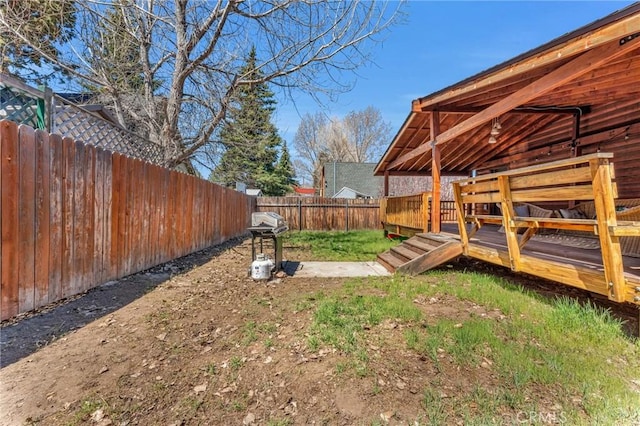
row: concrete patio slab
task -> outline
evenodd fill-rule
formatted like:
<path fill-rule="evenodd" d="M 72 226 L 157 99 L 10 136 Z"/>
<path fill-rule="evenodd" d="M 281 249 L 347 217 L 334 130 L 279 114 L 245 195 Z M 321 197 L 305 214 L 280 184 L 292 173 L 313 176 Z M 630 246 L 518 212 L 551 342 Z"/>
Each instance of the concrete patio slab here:
<path fill-rule="evenodd" d="M 283 268 L 288 275 L 295 278 L 314 277 L 355 277 L 378 276 L 387 276 L 391 275 L 383 266 L 376 262 L 321 262 L 313 261 L 297 262 L 287 261 L 283 263 Z"/>

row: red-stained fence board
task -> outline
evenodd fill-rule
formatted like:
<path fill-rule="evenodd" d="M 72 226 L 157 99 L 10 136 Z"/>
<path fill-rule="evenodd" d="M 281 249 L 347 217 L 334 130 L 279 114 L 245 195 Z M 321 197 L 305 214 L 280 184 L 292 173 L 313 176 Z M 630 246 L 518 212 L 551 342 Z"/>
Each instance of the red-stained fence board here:
<path fill-rule="evenodd" d="M 108 151 L 102 151 L 101 156 L 102 167 L 101 169 L 103 174 L 101 179 L 103 184 L 104 202 L 102 207 L 103 211 L 103 240 L 102 267 L 101 282 L 105 282 L 114 278 L 110 265 L 111 252 L 112 208 L 112 179 L 113 181 L 112 166 L 113 154 Z"/>
<path fill-rule="evenodd" d="M 133 171 L 135 186 L 132 187 L 133 200 L 134 202 L 132 212 L 132 242 L 133 246 L 132 257 L 132 266 L 131 273 L 137 272 L 143 269 L 144 251 L 145 247 L 144 234 L 144 208 L 143 203 L 146 184 L 144 180 L 144 165 L 142 161 L 138 160 L 134 160 Z"/>
<path fill-rule="evenodd" d="M 63 240 L 63 173 L 64 167 L 62 138 L 58 135 L 49 135 L 50 185 L 50 202 L 49 215 L 50 219 L 49 236 L 49 302 L 60 300 L 62 296 L 62 260 L 64 251 Z"/>
<path fill-rule="evenodd" d="M 85 218 L 83 232 L 84 230 L 84 247 L 86 251 L 83 255 L 83 284 L 84 290 L 89 290 L 99 283 L 94 272 L 95 216 L 94 202 L 95 200 L 95 173 L 96 151 L 95 147 L 89 145 L 85 145 L 85 161 L 83 169 L 85 186 L 84 201 Z"/>
<path fill-rule="evenodd" d="M 51 221 L 50 216 L 51 195 L 50 182 L 51 175 L 50 168 L 50 163 L 49 136 L 44 130 L 36 130 L 36 184 L 35 213 L 35 278 L 34 301 L 36 307 L 43 306 L 49 302 L 49 286 L 50 230 Z"/>
<path fill-rule="evenodd" d="M 149 230 L 149 244 L 148 248 L 150 257 L 149 260 L 152 265 L 157 264 L 158 255 L 159 233 L 159 215 L 160 211 L 159 206 L 159 199 L 158 197 L 160 192 L 159 187 L 161 184 L 159 177 L 159 167 L 152 165 L 148 166 L 149 179 L 152 184 L 150 188 L 149 197 L 149 219 L 150 223 Z"/>
<path fill-rule="evenodd" d="M 104 217 L 105 210 L 104 191 L 104 150 L 98 147 L 95 151 L 95 165 L 92 178 L 93 182 L 94 197 L 93 202 L 93 229 L 94 233 L 93 244 L 93 257 L 91 260 L 95 283 L 100 283 L 104 282 L 103 256 L 104 254 L 104 228 L 105 224 Z"/>
<path fill-rule="evenodd" d="M 0 308 L 0 318 L 5 319 L 18 315 L 19 307 L 18 267 L 18 228 L 19 212 L 18 208 L 19 172 L 18 129 L 16 124 L 8 121 L 0 121 L 0 136 L 1 154 L 0 163 L 1 176 L 0 180 L 1 192 L 0 232 L 1 236 L 1 272 L 0 295 L 1 299 Z"/>
<path fill-rule="evenodd" d="M 136 215 L 135 206 L 135 191 L 138 185 L 136 180 L 135 169 L 136 165 L 134 160 L 130 158 L 126 158 L 127 185 L 126 188 L 126 219 L 125 258 L 125 275 L 129 275 L 135 272 L 133 265 L 133 261 L 135 248 L 134 246 L 135 232 L 133 228 L 134 219 Z"/>
<path fill-rule="evenodd" d="M 73 162 L 73 172 L 75 176 L 73 189 L 74 197 L 74 202 L 72 211 L 74 223 L 72 229 L 73 235 L 72 239 L 73 249 L 73 257 L 71 275 L 71 294 L 79 293 L 86 290 L 84 280 L 84 259 L 86 251 L 86 237 L 85 233 L 86 223 L 86 213 L 85 209 L 86 191 L 86 187 L 84 167 L 86 159 L 85 147 L 82 143 L 77 141 L 75 144 L 75 156 Z"/>
<path fill-rule="evenodd" d="M 160 202 L 160 213 L 159 242 L 158 240 L 159 248 L 159 263 L 163 263 L 169 260 L 169 247 L 170 223 L 169 193 L 170 187 L 170 172 L 166 169 L 161 170 L 161 177 L 162 187 L 159 200 Z"/>
<path fill-rule="evenodd" d="M 36 179 L 35 162 L 35 130 L 29 126 L 21 125 L 19 129 L 19 166 L 20 170 L 19 195 L 19 224 L 18 229 L 19 237 L 19 278 L 18 282 L 19 288 L 19 312 L 25 312 L 35 308 L 35 184 Z"/>
<path fill-rule="evenodd" d="M 122 270 L 121 263 L 122 240 L 123 214 L 124 216 L 123 203 L 123 196 L 122 187 L 124 182 L 122 170 L 122 162 L 123 156 L 120 154 L 114 154 L 112 157 L 112 193 L 111 224 L 111 235 L 110 233 L 111 242 L 110 263 L 111 275 L 112 279 L 119 278 Z"/>
<path fill-rule="evenodd" d="M 73 140 L 69 138 L 64 138 L 62 142 L 63 148 L 63 167 L 62 190 L 63 195 L 62 206 L 62 244 L 63 248 L 62 255 L 62 297 L 67 297 L 73 294 L 76 288 L 75 281 L 76 277 L 74 271 L 75 264 L 74 241 L 74 217 L 75 191 L 75 171 L 74 167 L 75 155 L 75 144 Z"/>

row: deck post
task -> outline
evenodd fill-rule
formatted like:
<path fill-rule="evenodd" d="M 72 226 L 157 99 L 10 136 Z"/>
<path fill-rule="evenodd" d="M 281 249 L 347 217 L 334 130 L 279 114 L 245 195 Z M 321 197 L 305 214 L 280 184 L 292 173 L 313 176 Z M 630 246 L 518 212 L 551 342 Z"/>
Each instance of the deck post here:
<path fill-rule="evenodd" d="M 520 270 L 520 248 L 517 235 L 517 229 L 514 225 L 514 219 L 515 215 L 513 207 L 510 184 L 509 181 L 509 176 L 503 175 L 498 176 L 498 183 L 501 201 L 502 220 L 506 238 L 509 254 L 511 269 L 516 272 Z"/>
<path fill-rule="evenodd" d="M 430 213 L 429 206 L 430 192 L 423 192 L 421 199 L 421 218 L 424 222 L 423 223 L 423 232 L 429 232 L 430 230 L 429 221 L 430 223 Z M 434 232 L 433 229 L 433 221 L 431 224 L 431 231 Z"/>
<path fill-rule="evenodd" d="M 453 182 L 453 188 L 454 198 L 457 215 L 457 220 L 459 232 L 460 237 L 463 249 L 463 253 L 465 256 L 468 255 L 469 238 L 466 228 L 465 213 L 460 184 L 459 182 Z"/>
<path fill-rule="evenodd" d="M 431 218 L 431 231 L 435 233 L 441 233 L 441 208 L 440 204 L 441 198 L 441 171 L 440 148 L 436 143 L 436 138 L 440 132 L 440 120 L 438 111 L 431 111 L 431 123 L 430 123 L 432 146 L 432 159 L 431 163 L 432 175 L 432 198 L 431 196 L 432 205 L 430 214 Z"/>
<path fill-rule="evenodd" d="M 614 198 L 618 196 L 612 183 L 611 169 L 607 158 L 596 158 L 589 161 L 591 172 L 597 223 L 598 235 L 600 242 L 605 278 L 608 288 L 608 299 L 622 303 L 625 299 L 625 286 L 623 260 L 619 241 L 619 237 L 610 235 L 609 226 L 617 226 Z"/>

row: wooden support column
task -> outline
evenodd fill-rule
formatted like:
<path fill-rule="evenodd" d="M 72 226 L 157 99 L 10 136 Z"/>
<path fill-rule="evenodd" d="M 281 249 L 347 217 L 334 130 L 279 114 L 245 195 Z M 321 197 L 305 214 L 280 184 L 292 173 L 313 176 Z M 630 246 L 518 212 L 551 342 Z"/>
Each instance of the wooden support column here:
<path fill-rule="evenodd" d="M 387 197 L 389 196 L 389 172 L 390 171 L 386 170 L 384 172 L 384 196 Z"/>
<path fill-rule="evenodd" d="M 431 217 L 431 232 L 437 233 L 441 233 L 441 210 L 440 206 L 441 194 L 441 171 L 440 148 L 436 143 L 436 138 L 440 132 L 439 121 L 439 112 L 434 110 L 431 114 L 431 123 L 430 127 L 431 133 L 430 137 L 432 141 L 432 178 Z"/>
<path fill-rule="evenodd" d="M 608 288 L 608 296 L 610 300 L 622 303 L 625 299 L 625 282 L 622 255 L 619 241 L 619 237 L 611 235 L 609 231 L 609 226 L 615 227 L 617 223 L 614 200 L 617 196 L 612 182 L 611 169 L 607 158 L 597 158 L 590 161 L 590 165 L 598 230 L 605 276 Z"/>

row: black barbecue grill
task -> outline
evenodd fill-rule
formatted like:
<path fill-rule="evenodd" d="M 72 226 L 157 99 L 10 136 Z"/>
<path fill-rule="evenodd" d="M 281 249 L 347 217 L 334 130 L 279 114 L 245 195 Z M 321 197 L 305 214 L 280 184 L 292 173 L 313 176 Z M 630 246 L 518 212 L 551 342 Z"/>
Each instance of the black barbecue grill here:
<path fill-rule="evenodd" d="M 288 226 L 283 217 L 273 212 L 257 212 L 252 213 L 251 222 L 252 226 L 248 228 L 252 235 L 252 261 L 256 260 L 256 239 L 259 241 L 260 253 L 264 253 L 264 239 L 271 240 L 274 254 L 274 266 L 276 271 L 282 269 L 282 253 L 283 243 L 282 236 L 288 230 Z"/>

